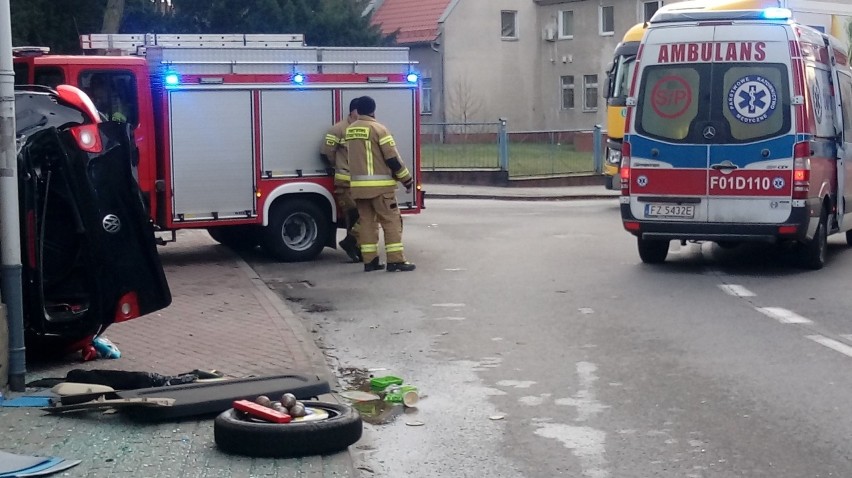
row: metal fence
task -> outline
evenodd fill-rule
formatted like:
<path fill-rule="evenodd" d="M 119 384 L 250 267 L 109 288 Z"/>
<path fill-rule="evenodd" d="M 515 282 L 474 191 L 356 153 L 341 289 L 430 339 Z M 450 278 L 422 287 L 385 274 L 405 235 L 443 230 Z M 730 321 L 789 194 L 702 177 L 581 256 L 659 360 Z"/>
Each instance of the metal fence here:
<path fill-rule="evenodd" d="M 509 177 L 519 177 L 554 176 L 600 172 L 602 133 L 597 125 L 594 130 L 532 131 L 509 132 L 506 120 L 491 123 L 421 123 L 421 168 L 425 170 L 507 170 Z"/>

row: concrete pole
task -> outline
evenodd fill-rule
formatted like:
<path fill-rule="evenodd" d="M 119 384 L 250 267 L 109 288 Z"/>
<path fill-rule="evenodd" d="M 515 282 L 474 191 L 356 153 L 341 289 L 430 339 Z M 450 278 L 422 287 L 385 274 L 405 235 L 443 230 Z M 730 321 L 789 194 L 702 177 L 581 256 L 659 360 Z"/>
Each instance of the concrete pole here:
<path fill-rule="evenodd" d="M 0 321 L 0 327 L 7 328 L 9 337 L 8 350 L 9 386 L 14 391 L 25 391 L 25 350 L 23 328 L 22 287 L 22 275 L 17 167 L 14 84 L 14 73 L 12 55 L 10 0 L 0 0 L 0 258 L 2 262 L 0 269 L 0 294 L 6 306 L 6 321 Z"/>

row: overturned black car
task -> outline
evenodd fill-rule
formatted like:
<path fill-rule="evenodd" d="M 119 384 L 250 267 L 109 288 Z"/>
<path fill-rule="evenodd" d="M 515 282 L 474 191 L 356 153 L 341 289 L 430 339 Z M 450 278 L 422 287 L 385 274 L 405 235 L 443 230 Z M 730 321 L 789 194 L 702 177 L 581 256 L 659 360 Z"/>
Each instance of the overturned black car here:
<path fill-rule="evenodd" d="M 166 307 L 171 303 L 171 295 L 156 248 L 153 229 L 134 176 L 135 147 L 129 127 L 123 123 L 103 121 L 89 98 L 81 90 L 61 84 L 56 90 L 39 87 L 16 89 L 15 98 L 21 232 L 24 319 L 28 349 L 38 354 L 66 352 L 82 348 L 114 322 L 126 321 Z"/>

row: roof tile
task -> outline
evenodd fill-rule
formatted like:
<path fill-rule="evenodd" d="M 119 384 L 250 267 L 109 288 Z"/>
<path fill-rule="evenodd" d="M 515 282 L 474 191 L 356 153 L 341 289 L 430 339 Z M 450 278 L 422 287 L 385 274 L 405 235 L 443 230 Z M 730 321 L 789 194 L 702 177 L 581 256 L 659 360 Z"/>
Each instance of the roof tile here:
<path fill-rule="evenodd" d="M 401 44 L 429 42 L 436 40 L 438 33 L 438 21 L 446 9 L 451 0 L 384 0 L 372 18 L 372 24 L 379 25 L 383 34 L 387 35 L 399 30 L 396 41 Z"/>

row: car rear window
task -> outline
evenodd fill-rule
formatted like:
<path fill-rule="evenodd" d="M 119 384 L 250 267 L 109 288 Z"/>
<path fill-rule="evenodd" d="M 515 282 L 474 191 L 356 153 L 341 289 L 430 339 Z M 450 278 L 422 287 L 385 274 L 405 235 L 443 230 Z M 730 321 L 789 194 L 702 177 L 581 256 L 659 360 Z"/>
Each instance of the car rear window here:
<path fill-rule="evenodd" d="M 651 66 L 644 70 L 638 99 L 636 128 L 639 133 L 668 141 L 686 143 L 743 143 L 766 139 L 789 132 L 791 122 L 787 67 L 783 64 L 704 63 L 700 64 Z M 719 131 L 710 141 L 702 136 L 702 129 L 711 124 Z"/>

